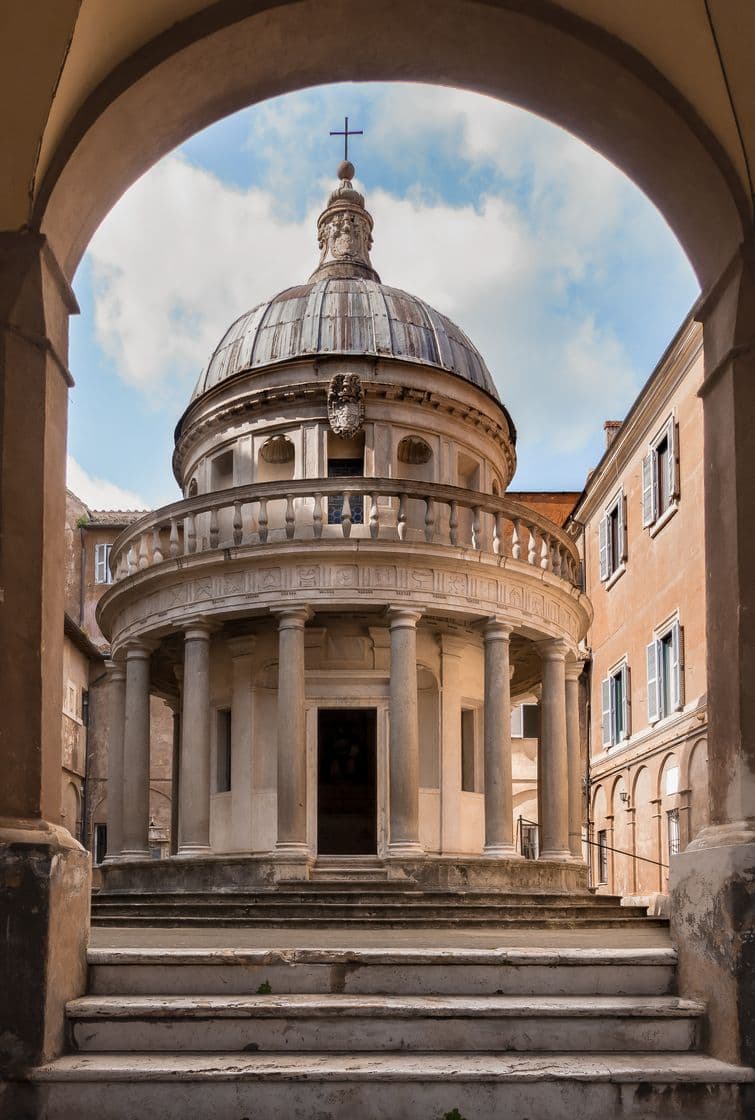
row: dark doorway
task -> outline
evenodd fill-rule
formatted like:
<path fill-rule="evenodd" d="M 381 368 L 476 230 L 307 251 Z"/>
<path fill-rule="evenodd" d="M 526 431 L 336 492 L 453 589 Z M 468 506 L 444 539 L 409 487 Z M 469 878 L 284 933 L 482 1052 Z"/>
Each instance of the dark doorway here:
<path fill-rule="evenodd" d="M 319 709 L 318 714 L 318 854 L 375 854 L 377 846 L 376 748 L 376 709 Z"/>

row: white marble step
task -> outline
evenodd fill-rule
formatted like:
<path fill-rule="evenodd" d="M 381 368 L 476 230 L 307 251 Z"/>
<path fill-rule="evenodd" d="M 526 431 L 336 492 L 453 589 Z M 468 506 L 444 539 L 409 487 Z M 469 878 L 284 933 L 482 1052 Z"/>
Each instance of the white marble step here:
<path fill-rule="evenodd" d="M 251 994 L 267 982 L 275 994 L 306 993 L 468 995 L 663 995 L 672 993 L 676 955 L 672 949 L 641 948 L 627 949 L 582 948 L 560 949 L 534 948 L 469 949 L 453 948 L 293 948 L 282 949 L 154 948 L 89 949 L 89 992 L 93 995 Z"/>
<path fill-rule="evenodd" d="M 46 1120 L 142 1120 L 147 1115 L 169 1120 L 214 1116 L 229 1120 L 355 1120 L 437 1120 L 455 1109 L 467 1120 L 554 1120 L 558 1117 L 578 1117 L 583 1120 L 744 1120 L 751 1115 L 754 1072 L 698 1055 L 659 1052 L 652 1054 L 349 1054 L 310 1055 L 302 1054 L 82 1054 L 68 1056 L 34 1070 L 31 1076 Z"/>
<path fill-rule="evenodd" d="M 488 1050 L 543 1051 L 688 1051 L 696 1046 L 698 1021 L 705 1009 L 698 1003 L 673 997 L 418 996 L 286 995 L 269 994 L 250 996 L 126 996 L 86 997 L 69 1002 L 67 1009 L 73 1043 L 80 1051 L 131 1051 L 152 1050 L 324 1052 L 333 1051 L 484 1051 Z"/>

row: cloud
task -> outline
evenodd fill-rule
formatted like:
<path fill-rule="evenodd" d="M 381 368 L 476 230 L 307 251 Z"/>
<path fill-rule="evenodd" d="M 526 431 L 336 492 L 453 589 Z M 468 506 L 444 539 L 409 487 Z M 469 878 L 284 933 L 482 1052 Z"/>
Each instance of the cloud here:
<path fill-rule="evenodd" d="M 605 419 L 622 415 L 649 370 L 637 368 L 620 327 L 623 277 L 644 266 L 657 285 L 679 265 L 670 234 L 657 238 L 663 222 L 639 192 L 608 162 L 555 126 L 494 100 L 456 90 L 387 86 L 373 99 L 367 131 L 372 146 L 384 154 L 382 182 L 394 182 L 385 166 L 401 157 L 402 187 L 367 188 L 367 203 L 376 220 L 373 260 L 385 283 L 416 293 L 460 324 L 483 354 L 520 432 L 520 464 L 544 462 L 550 452 L 582 454 L 584 461 L 568 485 L 580 483 Z M 178 153 L 167 157 L 132 187 L 101 227 L 91 245 L 97 339 L 122 379 L 174 418 L 184 406 L 200 372 L 228 326 L 238 315 L 285 287 L 305 281 L 317 261 L 315 222 L 330 182 L 322 181 L 317 205 L 311 202 L 312 177 L 300 152 L 292 156 L 297 173 L 286 180 L 286 165 L 272 139 L 304 132 L 319 99 L 333 105 L 333 92 L 327 89 L 281 99 L 256 109 L 249 140 L 260 166 L 252 187 L 231 186 Z M 280 206 L 286 191 L 299 206 Z M 419 171 L 407 179 L 407 161 Z"/>
<path fill-rule="evenodd" d="M 72 456 L 67 455 L 67 487 L 92 509 L 107 509 L 132 510 L 149 508 L 148 504 L 137 494 L 121 487 L 107 480 L 90 475 Z"/>

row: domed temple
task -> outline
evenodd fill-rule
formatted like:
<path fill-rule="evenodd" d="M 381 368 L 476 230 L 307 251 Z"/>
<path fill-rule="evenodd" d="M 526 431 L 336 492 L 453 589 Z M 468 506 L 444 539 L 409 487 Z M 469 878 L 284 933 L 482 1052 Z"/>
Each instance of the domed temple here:
<path fill-rule="evenodd" d="M 556 524 L 505 495 L 516 466 L 516 431 L 483 358 L 462 330 L 419 298 L 383 284 L 370 263 L 373 222 L 347 162 L 318 222 L 319 264 L 306 283 L 289 288 L 236 319 L 216 348 L 176 429 L 173 467 L 184 498 L 129 525 L 112 549 L 113 584 L 99 603 L 98 619 L 112 646 L 107 857 L 103 890 L 240 890 L 317 877 L 318 866 L 377 866 L 386 877 L 438 888 L 460 886 L 585 892 L 588 878 L 583 856 L 577 648 L 591 621 L 575 543 Z M 523 861 L 517 852 L 511 759 L 511 706 L 535 691 L 540 695 L 541 721 L 537 768 L 540 858 Z M 174 708 L 174 855 L 158 862 L 148 860 L 150 694 L 162 696 Z"/>

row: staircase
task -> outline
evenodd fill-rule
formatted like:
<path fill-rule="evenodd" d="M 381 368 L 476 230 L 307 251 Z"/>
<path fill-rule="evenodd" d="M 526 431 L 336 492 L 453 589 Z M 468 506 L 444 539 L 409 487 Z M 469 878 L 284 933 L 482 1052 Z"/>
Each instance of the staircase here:
<path fill-rule="evenodd" d="M 623 929 L 668 927 L 665 919 L 647 917 L 644 907 L 620 905 L 619 898 L 608 896 L 490 892 L 475 890 L 422 890 L 413 881 L 387 880 L 383 868 L 360 865 L 323 865 L 318 862 L 311 880 L 289 881 L 271 888 L 243 893 L 210 892 L 100 892 L 92 898 L 92 925 L 103 927 L 229 927 L 285 929 L 289 928 L 363 930 L 432 928 L 436 929 L 597 928 Z"/>
<path fill-rule="evenodd" d="M 745 1120 L 752 1115 L 752 1072 L 707 1058 L 698 1049 L 704 1007 L 674 995 L 675 955 L 671 949 L 403 948 L 380 949 L 138 949 L 90 949 L 89 995 L 67 1005 L 70 1054 L 33 1072 L 36 1114 L 46 1120 L 119 1120 L 216 1118 L 220 1120 L 481 1120 L 616 1120 L 671 1120 Z"/>

